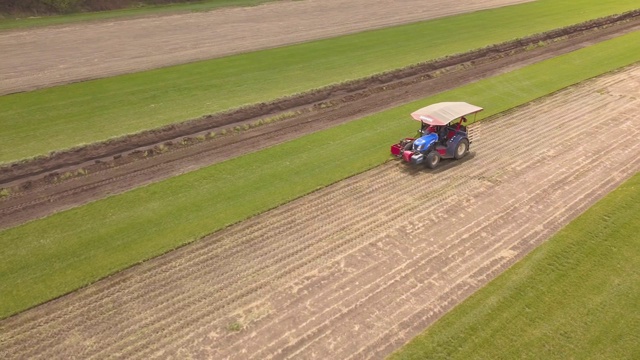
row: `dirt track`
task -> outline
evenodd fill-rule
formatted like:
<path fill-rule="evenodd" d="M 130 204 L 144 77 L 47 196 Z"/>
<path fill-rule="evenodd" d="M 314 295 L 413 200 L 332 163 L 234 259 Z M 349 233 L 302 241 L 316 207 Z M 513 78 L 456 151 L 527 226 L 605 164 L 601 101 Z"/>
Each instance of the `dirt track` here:
<path fill-rule="evenodd" d="M 18 188 L 29 187 L 23 191 L 12 189 L 12 197 L 0 201 L 0 229 L 9 227 L 62 210 L 172 176 L 268 146 L 391 107 L 505 71 L 520 67 L 640 28 L 640 18 L 635 18 L 630 21 L 602 29 L 574 33 L 571 38 L 552 42 L 546 46 L 524 52 L 525 44 L 519 49 L 508 44 L 504 53 L 490 51 L 491 56 L 480 58 L 471 55 L 463 67 L 459 64 L 450 67 L 465 70 L 448 71 L 438 68 L 398 75 L 395 80 L 381 84 L 375 79 L 364 81 L 362 85 L 354 86 L 355 91 L 334 89 L 337 95 L 320 96 L 326 106 L 309 105 L 311 110 L 288 120 L 251 130 L 237 135 L 224 137 L 148 158 L 139 157 L 145 150 L 152 150 L 153 146 L 140 148 L 130 154 L 126 152 L 116 159 L 103 157 L 98 164 L 88 160 L 57 170 L 58 175 L 80 168 L 90 171 L 88 175 L 62 182 L 54 181 L 52 175 L 41 174 L 14 182 Z M 98 150 L 92 150 L 84 154 L 77 152 L 69 154 L 80 159 Z M 40 164 L 19 164 L 35 169 L 38 174 Z M 309 94 L 307 99 L 300 99 L 299 103 L 306 103 L 318 95 Z M 0 181 L 0 187 L 8 187 L 12 184 Z M 183 139 L 177 138 L 173 142 L 177 145 Z M 63 164 L 73 158 L 60 159 Z M 435 78 L 431 73 L 440 73 Z M 292 108 L 283 107 L 286 112 Z M 249 123 L 257 118 L 249 118 Z"/>
<path fill-rule="evenodd" d="M 640 169 L 640 65 L 560 92 L 479 126 L 481 137 L 473 146 L 475 154 L 464 161 L 443 163 L 437 171 L 415 170 L 395 161 L 341 182 L 225 230 L 196 243 L 130 269 L 70 295 L 0 322 L 0 358 L 100 358 L 197 357 L 262 359 L 275 358 L 381 358 L 434 322 L 437 318 L 534 248 L 596 201 Z"/>
<path fill-rule="evenodd" d="M 367 30 L 530 1 L 526 0 L 468 0 L 460 3 L 443 0 L 400 0 L 371 5 L 371 0 L 305 0 L 301 1 L 282 1 L 249 8 L 228 8 L 210 12 L 183 14 L 71 25 L 37 29 L 0 32 L 0 48 L 3 54 L 0 58 L 0 95 L 150 69 L 261 49 L 270 48 Z"/>

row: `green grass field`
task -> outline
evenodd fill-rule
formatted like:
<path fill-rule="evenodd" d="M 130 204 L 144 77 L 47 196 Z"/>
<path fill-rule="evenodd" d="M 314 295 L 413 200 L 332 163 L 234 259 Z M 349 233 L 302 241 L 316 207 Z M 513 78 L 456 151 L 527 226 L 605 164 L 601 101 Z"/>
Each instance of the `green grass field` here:
<path fill-rule="evenodd" d="M 149 5 L 126 9 L 109 11 L 77 13 L 64 15 L 33 17 L 14 17 L 7 14 L 1 14 L 4 18 L 0 17 L 0 30 L 20 29 L 47 26 L 68 24 L 91 21 L 102 20 L 111 20 L 145 16 L 154 15 L 162 15 L 170 13 L 200 12 L 213 10 L 225 7 L 239 7 L 254 6 L 268 2 L 278 1 L 280 0 L 204 0 L 197 2 L 184 4 L 156 5 Z"/>
<path fill-rule="evenodd" d="M 430 328 L 390 357 L 394 360 L 409 359 L 637 359 L 640 354 L 640 223 L 640 173 L 638 173 L 522 260 L 450 312 Z"/>
<path fill-rule="evenodd" d="M 530 3 L 336 38 L 151 71 L 0 97 L 0 144 L 0 163 L 18 160 L 161 126 L 249 104 L 267 101 L 335 83 L 366 76 L 455 53 L 461 52 L 587 20 L 632 9 L 637 6 L 637 0 L 622 0 L 607 4 L 593 0 L 540 0 Z"/>
<path fill-rule="evenodd" d="M 485 106 L 484 117 L 511 108 L 583 80 L 640 60 L 640 53 L 627 44 L 640 43 L 640 31 L 556 58 L 371 116 L 183 175 L 0 232 L 0 301 L 0 319 L 88 284 L 144 260 L 158 255 L 210 233 L 345 178 L 379 165 L 388 160 L 388 145 L 415 129 L 415 123 L 408 120 L 408 113 L 427 104 L 440 101 L 463 100 Z M 369 152 L 360 151 L 366 145 Z"/>

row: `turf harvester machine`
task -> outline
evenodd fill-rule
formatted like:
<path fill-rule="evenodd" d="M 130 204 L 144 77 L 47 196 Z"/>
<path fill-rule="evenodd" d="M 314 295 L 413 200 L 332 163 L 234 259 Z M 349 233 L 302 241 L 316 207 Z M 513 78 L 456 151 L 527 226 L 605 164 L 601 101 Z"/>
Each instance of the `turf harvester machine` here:
<path fill-rule="evenodd" d="M 417 138 L 404 138 L 398 143 L 391 146 L 391 153 L 405 162 L 413 164 L 423 164 L 432 169 L 438 165 L 441 159 L 461 159 L 468 153 L 472 141 L 467 130 L 467 126 L 463 125 L 467 120 L 466 116 L 476 116 L 483 108 L 463 102 L 443 102 L 429 105 L 410 114 L 413 119 L 422 122 Z"/>

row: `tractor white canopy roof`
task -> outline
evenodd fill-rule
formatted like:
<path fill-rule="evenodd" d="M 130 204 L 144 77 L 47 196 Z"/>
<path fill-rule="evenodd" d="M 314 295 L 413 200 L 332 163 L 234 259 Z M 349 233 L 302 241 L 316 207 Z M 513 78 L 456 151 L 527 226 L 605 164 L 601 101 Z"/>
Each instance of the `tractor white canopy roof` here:
<path fill-rule="evenodd" d="M 411 113 L 412 118 L 418 121 L 437 126 L 446 125 L 450 122 L 458 118 L 481 111 L 483 108 L 464 102 L 442 102 L 427 106 Z"/>

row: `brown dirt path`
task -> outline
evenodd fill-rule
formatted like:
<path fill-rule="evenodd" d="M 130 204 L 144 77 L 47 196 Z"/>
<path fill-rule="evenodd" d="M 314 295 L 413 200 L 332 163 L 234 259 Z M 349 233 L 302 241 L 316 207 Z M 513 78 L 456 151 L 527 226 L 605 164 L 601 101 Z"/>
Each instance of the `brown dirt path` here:
<path fill-rule="evenodd" d="M 474 154 L 461 162 L 446 161 L 437 171 L 415 169 L 397 162 L 391 162 L 209 236 L 203 240 L 130 269 L 74 293 L 0 322 L 0 358 L 165 358 L 322 359 L 383 358 L 523 256 L 640 169 L 640 66 L 634 66 L 578 85 L 479 125 L 480 137 L 473 147 Z M 600 120 L 576 123 L 575 118 Z"/>
<path fill-rule="evenodd" d="M 355 0 L 305 0 L 275 2 L 254 7 L 221 9 L 209 12 L 171 15 L 124 20 L 96 22 L 16 31 L 0 32 L 0 95 L 86 80 L 145 70 L 308 41 L 367 30 L 530 1 L 526 0 L 468 0 L 460 3 L 443 0 L 408 0 L 386 1 Z"/>

